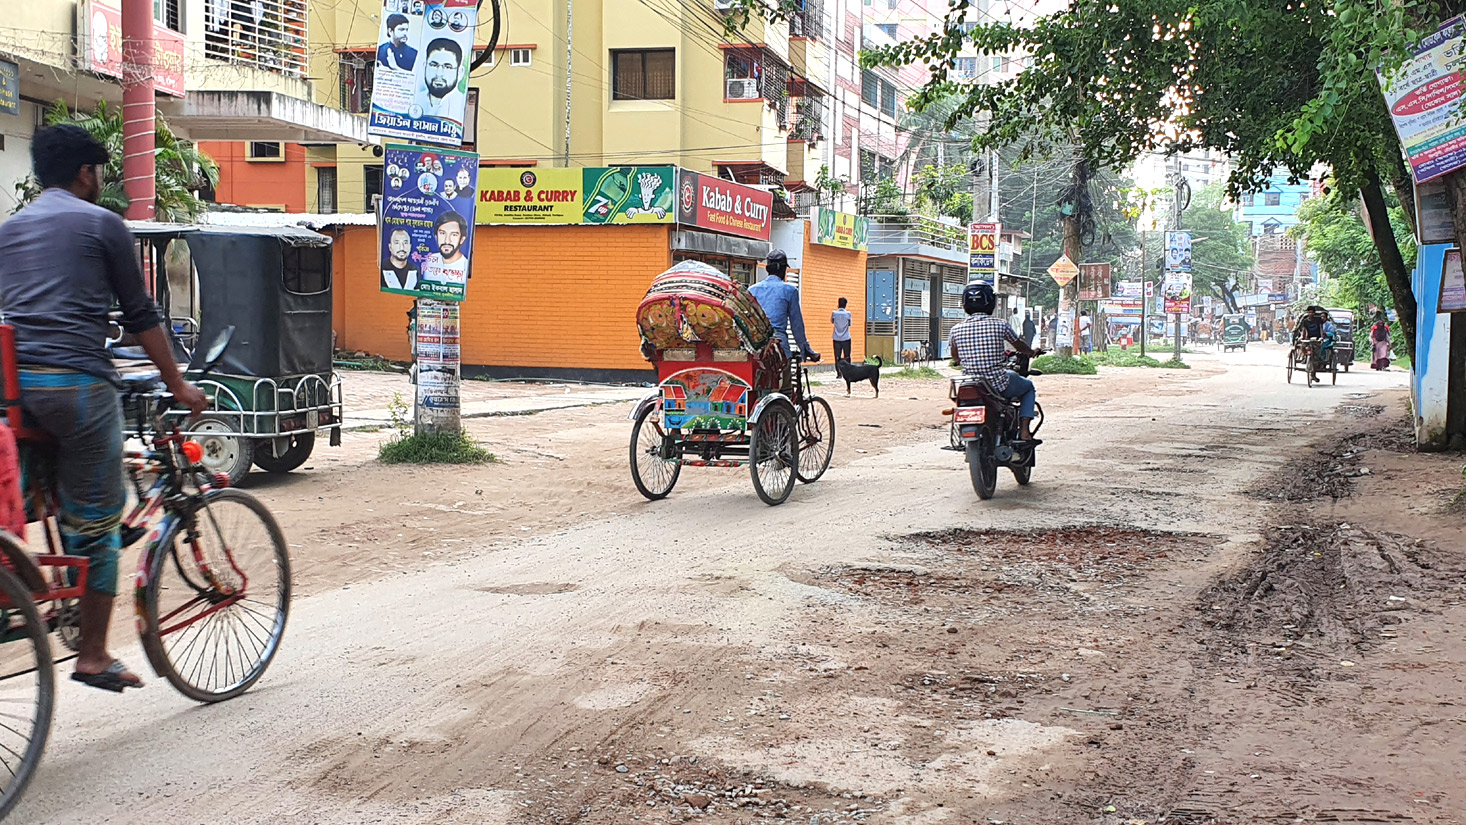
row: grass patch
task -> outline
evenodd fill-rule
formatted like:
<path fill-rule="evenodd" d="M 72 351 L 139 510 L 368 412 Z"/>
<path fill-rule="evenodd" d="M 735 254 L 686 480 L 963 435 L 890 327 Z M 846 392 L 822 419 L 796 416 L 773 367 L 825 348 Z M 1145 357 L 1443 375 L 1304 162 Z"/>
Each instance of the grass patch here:
<path fill-rule="evenodd" d="M 1140 356 L 1138 352 L 1113 349 L 1105 352 L 1095 352 L 1081 357 L 1099 366 L 1122 367 L 1155 367 L 1160 364 L 1156 359 L 1149 356 Z"/>
<path fill-rule="evenodd" d="M 385 464 L 481 464 L 496 461 L 495 456 L 483 448 L 463 431 L 452 433 L 400 435 L 380 446 L 378 460 Z"/>
<path fill-rule="evenodd" d="M 887 378 L 906 379 L 939 379 L 943 377 L 941 373 L 933 367 L 925 365 L 917 367 L 913 367 L 908 365 L 897 371 L 888 375 Z"/>
<path fill-rule="evenodd" d="M 1156 366 L 1160 368 L 1169 369 L 1191 369 L 1190 365 L 1189 365 L 1179 359 L 1173 358 L 1164 362 L 1160 362 Z"/>
<path fill-rule="evenodd" d="M 1097 370 L 1094 364 L 1082 357 L 1071 357 L 1052 355 L 1044 355 L 1032 361 L 1031 367 L 1041 371 L 1046 374 L 1068 374 L 1091 375 L 1097 374 Z"/>

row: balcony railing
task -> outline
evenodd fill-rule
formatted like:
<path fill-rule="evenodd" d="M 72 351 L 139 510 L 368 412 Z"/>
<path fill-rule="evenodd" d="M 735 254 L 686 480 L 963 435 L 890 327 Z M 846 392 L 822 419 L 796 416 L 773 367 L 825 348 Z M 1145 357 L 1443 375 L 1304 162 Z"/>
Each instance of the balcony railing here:
<path fill-rule="evenodd" d="M 869 215 L 870 222 L 869 242 L 873 248 L 878 245 L 901 246 L 923 246 L 965 253 L 968 241 L 963 227 L 920 215 Z"/>
<path fill-rule="evenodd" d="M 205 57 L 297 78 L 305 77 L 308 56 L 306 0 L 255 0 L 249 3 L 205 3 Z"/>
<path fill-rule="evenodd" d="M 820 38 L 824 35 L 824 14 L 821 0 L 805 0 L 804 7 L 793 14 L 789 21 L 791 36 Z"/>

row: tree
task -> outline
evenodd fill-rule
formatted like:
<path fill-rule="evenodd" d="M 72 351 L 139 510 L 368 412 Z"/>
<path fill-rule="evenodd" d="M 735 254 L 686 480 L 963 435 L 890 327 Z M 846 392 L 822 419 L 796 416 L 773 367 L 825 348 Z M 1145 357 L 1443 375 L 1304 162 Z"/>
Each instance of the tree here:
<path fill-rule="evenodd" d="M 194 193 L 205 185 L 212 187 L 218 183 L 218 165 L 191 142 L 178 138 L 160 116 L 156 121 L 155 150 L 156 180 L 156 216 L 159 221 L 186 222 L 196 219 L 205 209 L 205 203 Z M 103 175 L 103 189 L 98 204 L 120 215 L 125 214 L 129 201 L 123 187 L 123 117 L 121 108 L 110 107 L 102 100 L 92 113 L 73 112 L 59 99 L 45 115 L 46 126 L 68 123 L 79 125 L 97 138 L 108 150 L 110 159 Z M 17 197 L 22 207 L 38 196 L 42 188 L 32 176 L 16 184 Z"/>
<path fill-rule="evenodd" d="M 1207 186 L 1199 192 L 1183 215 L 1183 225 L 1196 238 L 1205 239 L 1195 243 L 1193 250 L 1193 277 L 1195 289 L 1208 291 L 1218 297 L 1223 297 L 1223 286 L 1245 280 L 1255 262 L 1248 227 L 1235 220 L 1233 213 L 1228 207 L 1225 184 L 1218 182 Z"/>

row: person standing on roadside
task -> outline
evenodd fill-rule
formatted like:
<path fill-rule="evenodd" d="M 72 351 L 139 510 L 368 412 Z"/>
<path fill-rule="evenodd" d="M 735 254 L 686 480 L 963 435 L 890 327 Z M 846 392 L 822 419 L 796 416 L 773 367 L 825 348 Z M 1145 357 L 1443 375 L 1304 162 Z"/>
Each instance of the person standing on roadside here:
<path fill-rule="evenodd" d="M 1027 346 L 1032 347 L 1035 338 L 1037 334 L 1037 326 L 1034 320 L 1032 310 L 1025 312 L 1022 324 L 1021 336 L 1024 342 Z"/>
<path fill-rule="evenodd" d="M 833 330 L 834 357 L 836 361 L 842 361 L 851 362 L 852 344 L 851 334 L 852 314 L 847 310 L 848 301 L 844 296 L 838 299 L 838 308 L 832 312 L 831 319 Z"/>
<path fill-rule="evenodd" d="M 1083 353 L 1087 354 L 1092 351 L 1092 328 L 1093 324 L 1092 319 L 1089 317 L 1088 310 L 1082 311 L 1078 322 L 1081 341 L 1081 348 Z"/>

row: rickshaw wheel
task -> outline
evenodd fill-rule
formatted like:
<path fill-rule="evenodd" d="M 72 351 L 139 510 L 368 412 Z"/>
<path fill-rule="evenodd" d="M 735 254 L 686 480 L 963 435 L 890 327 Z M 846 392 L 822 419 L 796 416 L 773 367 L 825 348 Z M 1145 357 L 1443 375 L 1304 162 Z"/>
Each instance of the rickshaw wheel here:
<path fill-rule="evenodd" d="M 231 485 L 236 485 L 246 477 L 253 462 L 254 452 L 254 442 L 241 435 L 235 425 L 225 417 L 217 415 L 203 415 L 188 428 L 193 435 L 189 438 L 199 443 L 203 450 L 202 464 L 209 472 L 221 472 L 227 474 Z"/>
<path fill-rule="evenodd" d="M 799 463 L 799 440 L 794 412 L 790 404 L 778 403 L 770 406 L 750 429 L 749 464 L 754 488 L 760 499 L 770 506 L 781 504 L 787 499 L 795 486 Z"/>
<path fill-rule="evenodd" d="M 303 432 L 290 438 L 290 446 L 279 456 L 274 455 L 275 439 L 260 439 L 255 445 L 253 456 L 253 463 L 262 470 L 272 473 L 288 473 L 298 468 L 307 461 L 311 454 L 315 443 L 315 432 Z"/>
<path fill-rule="evenodd" d="M 681 466 L 680 458 L 670 460 L 661 458 L 659 454 L 663 434 L 661 409 L 654 403 L 643 409 L 636 418 L 630 444 L 630 462 L 633 480 L 639 492 L 649 500 L 659 500 L 666 497 L 674 487 L 680 474 Z"/>
<path fill-rule="evenodd" d="M 4 629 L 0 648 L 0 702 L 8 718 L 0 730 L 0 800 L 0 819 L 4 819 L 21 797 L 41 758 L 50 730 L 55 700 L 54 666 L 46 627 L 27 589 L 11 570 L 0 564 L 0 596 L 5 606 L 0 609 L 0 629 Z"/>
<path fill-rule="evenodd" d="M 1294 354 L 1291 350 L 1287 357 L 1287 363 L 1286 367 L 1287 377 L 1287 383 L 1291 383 L 1295 365 L 1295 358 Z"/>

